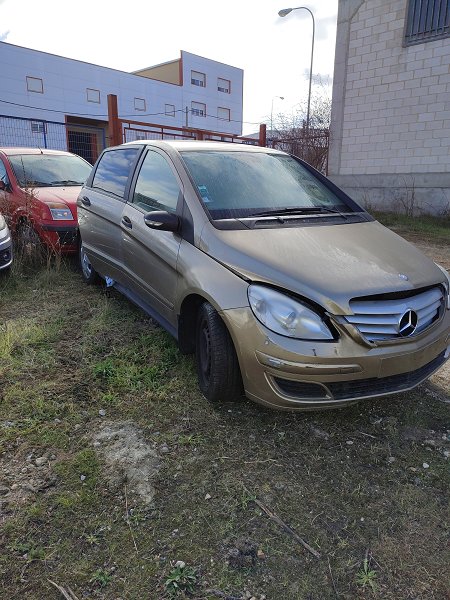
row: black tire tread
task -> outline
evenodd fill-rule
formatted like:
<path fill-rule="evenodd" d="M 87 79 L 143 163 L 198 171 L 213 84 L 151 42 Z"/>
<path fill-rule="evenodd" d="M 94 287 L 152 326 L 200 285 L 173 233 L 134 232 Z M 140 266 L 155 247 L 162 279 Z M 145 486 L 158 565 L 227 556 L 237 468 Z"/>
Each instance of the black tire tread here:
<path fill-rule="evenodd" d="M 242 379 L 239 365 L 233 342 L 224 322 L 212 305 L 206 302 L 201 305 L 199 310 L 198 325 L 197 332 L 203 317 L 208 320 L 211 344 L 215 348 L 211 353 L 211 374 L 209 382 L 208 389 L 204 389 L 201 381 L 201 377 L 199 372 L 199 380 L 200 388 L 207 399 L 213 402 L 218 402 L 235 400 L 242 396 L 243 390 Z"/>
<path fill-rule="evenodd" d="M 92 266 L 91 268 L 92 268 L 91 276 L 87 277 L 84 272 L 82 267 L 81 256 L 82 243 L 80 241 L 78 255 L 78 260 L 79 266 L 81 273 L 81 275 L 85 283 L 89 285 L 94 285 L 98 284 L 101 280 L 100 276 L 99 275 Z"/>

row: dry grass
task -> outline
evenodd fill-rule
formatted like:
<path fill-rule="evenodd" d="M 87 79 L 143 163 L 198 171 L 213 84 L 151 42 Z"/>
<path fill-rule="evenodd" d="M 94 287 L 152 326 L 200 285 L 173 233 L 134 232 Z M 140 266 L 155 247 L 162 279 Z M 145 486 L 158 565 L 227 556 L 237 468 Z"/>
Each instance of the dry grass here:
<path fill-rule="evenodd" d="M 115 292 L 84 286 L 72 264 L 62 264 L 58 270 L 46 266 L 34 272 L 23 268 L 0 281 L 0 386 L 0 490 L 1 494 L 0 573 L 3 598 L 26 600 L 61 598 L 64 592 L 78 598 L 157 600 L 170 597 L 174 578 L 180 585 L 178 595 L 199 599 L 244 598 L 245 592 L 270 600 L 327 599 L 443 600 L 449 596 L 447 532 L 449 475 L 445 452 L 449 450 L 448 380 L 435 379 L 441 394 L 435 395 L 426 385 L 411 393 L 328 413 L 294 415 L 265 410 L 247 401 L 212 406 L 198 393 L 192 359 L 180 356 L 172 339 Z M 125 423 L 139 434 L 134 438 L 160 458 L 150 475 L 155 494 L 152 504 L 144 503 L 135 484 L 128 479 L 126 461 L 117 462 L 116 478 L 108 477 L 105 449 L 96 440 L 106 424 L 118 427 Z M 321 555 L 317 559 L 263 511 L 257 499 Z M 116 456 L 127 445 L 115 447 Z M 186 569 L 174 566 L 184 560 Z"/>

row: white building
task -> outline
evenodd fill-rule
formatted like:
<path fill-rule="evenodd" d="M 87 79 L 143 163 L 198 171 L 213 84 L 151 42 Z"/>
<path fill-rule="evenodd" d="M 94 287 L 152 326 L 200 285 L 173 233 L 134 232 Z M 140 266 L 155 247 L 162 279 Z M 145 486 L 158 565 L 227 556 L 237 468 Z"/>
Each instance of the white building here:
<path fill-rule="evenodd" d="M 2 75 L 0 90 L 0 146 L 43 146 L 73 151 L 84 156 L 92 161 L 108 142 L 108 116 L 107 95 L 114 94 L 118 97 L 119 118 L 171 127 L 186 127 L 240 135 L 242 131 L 243 70 L 183 51 L 179 59 L 130 73 L 0 42 L 0 60 Z M 142 136 L 129 130 L 127 141 Z"/>
<path fill-rule="evenodd" d="M 427 212 L 442 213 L 450 210 L 450 9 L 448 0 L 340 0 L 339 3 L 330 141 L 329 177 L 356 199 L 377 207 L 408 211 L 420 207 Z"/>

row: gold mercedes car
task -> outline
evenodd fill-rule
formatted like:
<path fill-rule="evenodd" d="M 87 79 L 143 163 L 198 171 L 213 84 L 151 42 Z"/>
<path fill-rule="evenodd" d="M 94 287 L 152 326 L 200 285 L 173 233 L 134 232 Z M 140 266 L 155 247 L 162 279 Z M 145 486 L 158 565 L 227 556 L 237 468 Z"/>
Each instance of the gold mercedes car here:
<path fill-rule="evenodd" d="M 181 352 L 196 354 L 199 388 L 210 401 L 231 400 L 242 395 L 267 406 L 283 409 L 302 410 L 338 407 L 360 400 L 406 391 L 418 385 L 444 364 L 450 353 L 450 285 L 448 273 L 399 236 L 384 227 L 330 181 L 306 163 L 281 151 L 247 145 L 194 141 L 138 141 L 104 150 L 79 196 L 80 262 L 84 279 L 90 284 L 101 277 L 152 316 L 177 339 Z"/>

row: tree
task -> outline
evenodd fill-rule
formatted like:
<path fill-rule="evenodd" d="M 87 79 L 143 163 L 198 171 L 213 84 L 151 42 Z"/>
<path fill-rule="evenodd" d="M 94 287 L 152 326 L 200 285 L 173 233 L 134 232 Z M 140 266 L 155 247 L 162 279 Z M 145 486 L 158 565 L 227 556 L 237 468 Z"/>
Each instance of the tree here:
<path fill-rule="evenodd" d="M 328 77 L 325 81 L 321 76 L 317 75 L 313 78 L 314 84 L 311 96 L 309 130 L 306 126 L 307 100 L 303 101 L 291 115 L 280 113 L 273 118 L 273 130 L 268 133 L 268 146 L 281 149 L 301 158 L 322 172 L 326 173 L 327 167 L 330 122 L 331 116 L 331 84 Z"/>

